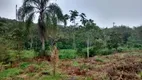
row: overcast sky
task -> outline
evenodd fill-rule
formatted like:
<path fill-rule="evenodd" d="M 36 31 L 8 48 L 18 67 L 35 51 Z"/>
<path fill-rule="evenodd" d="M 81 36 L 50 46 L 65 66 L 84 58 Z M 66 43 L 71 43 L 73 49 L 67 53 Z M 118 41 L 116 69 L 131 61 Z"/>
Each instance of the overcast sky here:
<path fill-rule="evenodd" d="M 120 24 L 131 26 L 131 27 L 134 26 L 142 25 L 142 0 L 57 0 L 58 5 L 60 6 L 64 13 L 68 13 L 70 9 L 71 10 L 76 10 L 81 13 L 82 12 L 86 14 L 88 18 L 90 18 L 94 20 L 100 27 L 112 27 L 112 23 L 115 22 L 117 26 L 118 25 L 122 25 Z M 18 6 L 21 6 L 22 2 L 22 0 L 0 0 L 0 16 L 3 17 L 14 19 L 15 17 L 15 5 L 18 4 Z"/>

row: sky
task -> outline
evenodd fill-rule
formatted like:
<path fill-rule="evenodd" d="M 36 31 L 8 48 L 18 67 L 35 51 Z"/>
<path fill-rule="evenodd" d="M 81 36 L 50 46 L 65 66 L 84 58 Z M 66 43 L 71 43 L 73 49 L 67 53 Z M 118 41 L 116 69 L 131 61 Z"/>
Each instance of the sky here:
<path fill-rule="evenodd" d="M 58 1 L 54 0 L 51 1 L 55 1 L 61 8 L 64 14 L 69 13 L 69 10 L 76 10 L 81 13 L 85 13 L 86 14 L 88 19 L 93 19 L 96 24 L 101 27 L 112 27 L 113 23 L 112 25 L 113 22 L 117 23 L 114 25 L 126 25 L 131 27 L 136 26 L 142 25 L 142 0 L 57 0 Z M 20 7 L 22 3 L 22 0 L 0 0 L 0 16 L 3 17 L 13 19 L 15 19 L 15 6 L 17 3 L 18 7 Z"/>

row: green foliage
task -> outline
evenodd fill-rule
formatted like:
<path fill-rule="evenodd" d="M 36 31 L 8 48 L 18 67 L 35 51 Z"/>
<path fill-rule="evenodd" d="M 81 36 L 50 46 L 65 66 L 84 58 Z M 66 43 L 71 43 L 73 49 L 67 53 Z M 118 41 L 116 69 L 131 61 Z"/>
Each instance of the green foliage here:
<path fill-rule="evenodd" d="M 20 59 L 31 59 L 37 56 L 38 54 L 33 50 L 23 50 L 25 51 L 21 51 L 20 57 L 22 58 Z"/>
<path fill-rule="evenodd" d="M 79 67 L 79 63 L 77 61 L 73 61 L 73 66 L 77 67 L 78 65 Z"/>
<path fill-rule="evenodd" d="M 18 61 L 19 58 L 20 60 L 20 52 L 15 50 L 9 50 L 9 56 L 8 60 L 14 62 L 14 61 Z"/>
<path fill-rule="evenodd" d="M 31 50 L 25 50 L 21 51 L 13 50 L 9 50 L 8 53 L 8 60 L 10 61 L 14 61 L 12 62 L 25 59 L 31 59 L 37 56 L 37 53 L 35 51 Z"/>
<path fill-rule="evenodd" d="M 12 77 L 17 75 L 21 73 L 19 72 L 22 72 L 22 70 L 18 68 L 10 68 L 12 69 L 8 69 L 0 72 L 0 79 L 7 78 L 8 77 Z"/>
<path fill-rule="evenodd" d="M 110 37 L 108 41 L 107 42 L 107 47 L 110 49 L 115 48 L 117 51 L 117 48 L 121 45 L 122 39 L 119 33 L 113 32 L 111 32 L 110 35 Z"/>
<path fill-rule="evenodd" d="M 65 50 L 60 50 L 59 53 L 59 58 L 62 59 L 73 59 L 77 57 L 76 51 L 75 50 L 67 49 L 63 49 Z"/>
<path fill-rule="evenodd" d="M 120 47 L 118 47 L 117 52 L 123 52 L 124 50 L 124 48 Z"/>
<path fill-rule="evenodd" d="M 109 55 L 113 53 L 114 51 L 115 50 L 111 50 L 106 48 L 107 49 L 103 49 L 99 51 L 98 51 L 97 55 Z"/>
<path fill-rule="evenodd" d="M 20 64 L 20 68 L 23 69 L 27 68 L 31 63 L 27 62 L 24 62 Z"/>
<path fill-rule="evenodd" d="M 96 51 L 100 49 L 104 48 L 104 41 L 102 39 L 98 39 L 96 40 L 95 40 L 93 48 L 95 49 L 93 50 L 97 50 Z"/>
<path fill-rule="evenodd" d="M 100 58 L 96 58 L 95 60 L 99 62 L 105 62 Z"/>
<path fill-rule="evenodd" d="M 6 61 L 8 58 L 8 52 L 5 46 L 0 45 L 0 61 L 3 62 L 1 61 Z"/>

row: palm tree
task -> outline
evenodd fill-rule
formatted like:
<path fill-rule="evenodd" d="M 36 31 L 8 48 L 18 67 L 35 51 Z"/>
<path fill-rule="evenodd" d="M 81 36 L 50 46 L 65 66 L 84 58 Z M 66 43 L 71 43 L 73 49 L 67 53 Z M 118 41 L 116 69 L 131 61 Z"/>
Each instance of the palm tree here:
<path fill-rule="evenodd" d="M 64 17 L 64 21 L 65 27 L 67 24 L 67 20 L 69 20 L 70 16 L 67 14 L 65 14 Z"/>
<path fill-rule="evenodd" d="M 79 16 L 79 14 L 76 10 L 72 11 L 74 10 L 70 10 L 70 22 L 72 22 L 74 24 L 73 29 L 73 45 L 74 49 L 76 49 L 75 36 L 75 32 L 74 31 L 76 24 L 75 19 L 76 21 L 77 16 Z"/>
<path fill-rule="evenodd" d="M 87 21 L 85 13 L 81 13 L 80 15 L 81 19 L 80 21 L 82 22 L 83 26 L 86 26 L 86 24 L 88 20 Z"/>
<path fill-rule="evenodd" d="M 50 0 L 23 0 L 23 5 L 19 8 L 18 13 L 18 19 L 22 21 L 25 21 L 27 23 L 27 27 L 29 27 L 33 21 L 36 14 L 38 14 L 38 30 L 40 35 L 40 39 L 42 44 L 42 50 L 44 53 L 45 49 L 45 45 L 46 35 L 47 37 L 46 33 L 47 33 L 46 27 L 50 26 L 50 24 L 46 24 L 48 25 L 45 24 L 49 22 L 47 21 L 51 22 L 49 21 L 50 19 L 50 15 L 51 17 L 52 13 L 55 13 L 54 17 L 55 15 L 58 19 L 62 19 L 63 18 L 61 9 L 60 8 L 56 3 L 50 3 Z"/>

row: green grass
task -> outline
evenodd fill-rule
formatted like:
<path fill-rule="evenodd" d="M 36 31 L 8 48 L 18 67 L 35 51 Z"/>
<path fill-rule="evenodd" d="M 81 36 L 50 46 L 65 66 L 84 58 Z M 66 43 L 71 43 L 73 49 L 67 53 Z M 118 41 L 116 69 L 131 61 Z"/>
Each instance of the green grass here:
<path fill-rule="evenodd" d="M 24 62 L 20 64 L 20 68 L 23 69 L 27 68 L 31 63 L 25 62 Z"/>
<path fill-rule="evenodd" d="M 73 61 L 73 66 L 77 67 L 78 65 L 79 67 L 79 63 L 77 61 Z"/>
<path fill-rule="evenodd" d="M 77 57 L 76 51 L 71 49 L 62 49 L 64 50 L 60 50 L 59 53 L 59 58 L 62 59 L 73 59 Z"/>
<path fill-rule="evenodd" d="M 35 51 L 31 50 L 27 51 L 29 50 L 23 50 L 20 55 L 22 59 L 31 59 L 37 56 L 37 53 Z"/>
<path fill-rule="evenodd" d="M 105 61 L 100 58 L 96 58 L 95 60 L 99 62 L 103 62 Z"/>
<path fill-rule="evenodd" d="M 3 79 L 9 77 L 14 77 L 19 74 L 21 74 L 19 73 L 23 71 L 22 70 L 18 68 L 10 68 L 12 69 L 8 69 L 0 72 L 0 79 Z"/>

